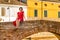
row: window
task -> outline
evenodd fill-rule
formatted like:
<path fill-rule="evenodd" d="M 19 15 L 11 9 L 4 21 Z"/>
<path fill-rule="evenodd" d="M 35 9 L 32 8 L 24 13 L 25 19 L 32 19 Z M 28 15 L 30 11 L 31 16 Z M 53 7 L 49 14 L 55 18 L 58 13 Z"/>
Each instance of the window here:
<path fill-rule="evenodd" d="M 43 4 L 46 6 L 47 6 L 47 4 Z"/>
<path fill-rule="evenodd" d="M 27 3 L 27 0 L 21 0 L 22 3 Z"/>
<path fill-rule="evenodd" d="M 2 14 L 0 15 L 5 16 L 5 8 L 1 8 Z"/>
<path fill-rule="evenodd" d="M 59 7 L 60 9 L 60 6 L 58 6 Z"/>
<path fill-rule="evenodd" d="M 38 5 L 36 2 L 35 5 Z"/>
<path fill-rule="evenodd" d="M 47 17 L 47 10 L 44 10 L 44 17 Z"/>
<path fill-rule="evenodd" d="M 27 3 L 27 0 L 17 0 L 18 2 Z"/>
<path fill-rule="evenodd" d="M 58 18 L 60 18 L 60 12 L 58 12 Z"/>
<path fill-rule="evenodd" d="M 34 10 L 34 17 L 37 17 L 37 10 Z"/>

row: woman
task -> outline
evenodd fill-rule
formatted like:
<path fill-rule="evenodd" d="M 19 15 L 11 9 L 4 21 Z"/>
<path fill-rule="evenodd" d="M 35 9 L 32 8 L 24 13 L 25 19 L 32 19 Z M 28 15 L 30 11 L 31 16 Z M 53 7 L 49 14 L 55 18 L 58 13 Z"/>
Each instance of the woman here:
<path fill-rule="evenodd" d="M 23 22 L 24 18 L 24 12 L 22 7 L 20 7 L 19 10 L 19 12 L 17 12 L 17 18 L 15 22 L 13 22 L 16 27 L 17 27 Z"/>

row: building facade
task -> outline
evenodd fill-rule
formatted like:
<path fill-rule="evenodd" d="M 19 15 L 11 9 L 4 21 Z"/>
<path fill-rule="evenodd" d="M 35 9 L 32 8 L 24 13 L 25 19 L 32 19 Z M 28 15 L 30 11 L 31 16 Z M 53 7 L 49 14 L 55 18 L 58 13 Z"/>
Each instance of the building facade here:
<path fill-rule="evenodd" d="M 48 0 L 26 0 L 24 1 L 24 0 L 22 0 L 22 2 L 26 2 L 27 1 L 27 5 L 26 5 L 26 8 L 23 9 L 28 9 L 23 11 L 28 11 L 26 12 L 27 15 L 26 16 L 27 17 L 27 20 L 53 20 L 54 21 L 55 20 L 55 21 L 60 21 L 60 3 L 58 2 L 59 0 L 56 0 L 56 2 L 53 2 L 53 0 L 52 1 L 50 0 L 49 2 Z M 7 0 L 5 0 L 6 2 L 9 2 L 9 3 L 7 3 L 8 4 L 11 2 L 11 4 L 13 4 L 18 2 L 18 5 L 20 3 L 19 0 L 18 1 L 17 0 L 15 1 L 15 0 L 9 0 L 7 1 Z M 0 10 L 1 12 L 0 13 L 2 13 L 2 16 L 4 16 L 5 15 L 5 13 L 8 8 L 8 7 L 12 7 L 14 5 L 6 7 L 6 10 L 4 8 L 1 8 L 4 12 L 3 12 Z M 4 3 L 4 0 L 0 0 L 0 4 L 6 4 L 6 3 Z M 13 8 L 16 8 L 15 4 L 14 7 L 12 8 L 13 9 L 12 12 L 14 9 Z M 3 5 L 0 5 L 0 7 L 3 7 Z M 22 6 L 22 5 L 19 5 L 19 6 Z M 10 10 L 10 12 L 12 11 Z M 6 5 L 5 5 L 6 6 Z M 17 8 L 18 9 L 18 8 Z M 4 10 L 5 10 L 5 11 Z M 1 15 L 1 14 L 0 14 Z"/>
<path fill-rule="evenodd" d="M 28 7 L 28 11 L 27 9 L 28 13 L 27 11 L 28 15 L 28 19 L 29 18 L 36 20 L 34 19 L 38 20 L 42 20 L 40 19 L 45 20 L 51 20 L 55 21 L 53 20 L 58 21 L 60 20 L 60 3 L 58 2 L 45 1 L 32 0 L 29 0 L 27 1 L 28 5 L 27 3 Z"/>

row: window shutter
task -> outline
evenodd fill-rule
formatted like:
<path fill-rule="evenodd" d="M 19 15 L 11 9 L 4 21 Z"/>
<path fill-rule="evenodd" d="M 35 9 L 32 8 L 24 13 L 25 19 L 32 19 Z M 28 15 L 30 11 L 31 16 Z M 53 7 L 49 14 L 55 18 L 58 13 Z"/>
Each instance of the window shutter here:
<path fill-rule="evenodd" d="M 58 12 L 58 18 L 60 18 L 60 12 Z"/>
<path fill-rule="evenodd" d="M 37 12 L 38 14 L 37 10 L 34 10 L 34 17 L 37 17 Z"/>
<path fill-rule="evenodd" d="M 47 10 L 44 10 L 44 17 L 47 17 Z"/>

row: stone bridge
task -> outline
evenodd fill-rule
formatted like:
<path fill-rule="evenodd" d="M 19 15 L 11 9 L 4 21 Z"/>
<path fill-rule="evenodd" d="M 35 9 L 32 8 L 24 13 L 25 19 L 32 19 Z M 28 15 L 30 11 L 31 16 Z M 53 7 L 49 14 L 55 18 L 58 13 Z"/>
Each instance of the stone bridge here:
<path fill-rule="evenodd" d="M 22 40 L 23 38 L 27 38 L 26 37 L 39 32 L 51 32 L 55 34 L 60 35 L 60 22 L 56 22 L 43 20 L 36 20 L 32 21 L 27 21 L 23 22 L 22 26 L 21 24 L 19 28 L 15 28 L 12 23 L 13 22 L 1 22 L 0 25 L 0 40 Z M 59 39 L 60 40 L 60 39 L 57 35 L 57 39 L 58 37 Z"/>

